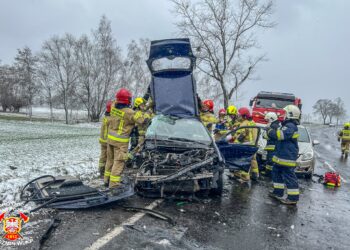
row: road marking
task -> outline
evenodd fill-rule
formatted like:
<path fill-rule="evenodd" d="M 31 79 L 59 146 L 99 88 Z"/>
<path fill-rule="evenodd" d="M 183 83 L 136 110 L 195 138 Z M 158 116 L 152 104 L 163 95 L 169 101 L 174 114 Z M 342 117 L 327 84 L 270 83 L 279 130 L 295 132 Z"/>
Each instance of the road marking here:
<path fill-rule="evenodd" d="M 331 170 L 334 172 L 337 172 L 329 163 L 325 161 L 324 164 L 325 165 Z M 339 175 L 341 179 L 344 183 L 347 183 L 347 179 L 346 181 L 341 175 Z"/>
<path fill-rule="evenodd" d="M 119 235 L 124 231 L 124 226 L 126 225 L 130 225 L 134 224 L 139 220 L 145 215 L 145 213 L 139 212 L 124 222 L 120 225 L 116 227 L 111 231 L 96 241 L 89 247 L 85 248 L 85 250 L 97 250 L 101 248 L 114 238 Z M 161 199 L 157 199 L 159 200 L 156 200 L 146 207 L 144 208 L 149 209 L 153 209 L 163 202 L 163 200 Z"/>

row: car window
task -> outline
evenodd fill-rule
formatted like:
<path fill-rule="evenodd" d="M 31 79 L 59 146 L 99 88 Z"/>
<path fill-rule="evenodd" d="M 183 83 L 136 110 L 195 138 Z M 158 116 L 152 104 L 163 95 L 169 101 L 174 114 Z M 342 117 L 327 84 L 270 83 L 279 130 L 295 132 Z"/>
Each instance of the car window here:
<path fill-rule="evenodd" d="M 305 142 L 310 143 L 310 139 L 309 134 L 306 128 L 302 127 L 298 127 L 298 132 L 300 136 L 299 135 L 298 141 L 301 142 Z"/>
<path fill-rule="evenodd" d="M 272 108 L 281 109 L 287 106 L 288 105 L 293 104 L 293 102 L 289 100 L 272 99 L 268 99 L 258 98 L 256 102 L 256 107 L 259 108 Z"/>
<path fill-rule="evenodd" d="M 172 138 L 179 138 L 201 142 L 207 143 L 211 143 L 212 139 L 204 126 L 201 122 L 195 119 L 190 119 L 180 118 L 160 115 L 153 118 L 151 123 L 146 133 L 147 138 L 165 139 Z"/>
<path fill-rule="evenodd" d="M 185 57 L 178 57 L 170 58 L 164 57 L 155 60 L 152 62 L 152 66 L 153 70 L 157 71 L 173 69 L 190 69 L 191 64 L 191 60 L 189 58 Z"/>

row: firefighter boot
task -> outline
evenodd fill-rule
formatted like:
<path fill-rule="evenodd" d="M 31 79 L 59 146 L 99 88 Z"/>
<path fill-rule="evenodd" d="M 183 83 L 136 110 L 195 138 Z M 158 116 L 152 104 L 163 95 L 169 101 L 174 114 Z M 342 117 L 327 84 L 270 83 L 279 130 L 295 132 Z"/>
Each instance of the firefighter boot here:
<path fill-rule="evenodd" d="M 297 201 L 290 200 L 287 198 L 283 198 L 279 199 L 280 202 L 285 205 L 297 205 Z"/>

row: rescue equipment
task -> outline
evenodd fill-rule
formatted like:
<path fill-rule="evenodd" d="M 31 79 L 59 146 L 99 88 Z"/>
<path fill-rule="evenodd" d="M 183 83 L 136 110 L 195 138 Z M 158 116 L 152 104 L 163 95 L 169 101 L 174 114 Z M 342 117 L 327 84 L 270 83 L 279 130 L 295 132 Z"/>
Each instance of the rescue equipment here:
<path fill-rule="evenodd" d="M 341 185 L 341 179 L 339 174 L 335 172 L 326 172 L 324 175 L 324 179 L 323 183 L 328 186 L 331 187 L 340 187 Z"/>

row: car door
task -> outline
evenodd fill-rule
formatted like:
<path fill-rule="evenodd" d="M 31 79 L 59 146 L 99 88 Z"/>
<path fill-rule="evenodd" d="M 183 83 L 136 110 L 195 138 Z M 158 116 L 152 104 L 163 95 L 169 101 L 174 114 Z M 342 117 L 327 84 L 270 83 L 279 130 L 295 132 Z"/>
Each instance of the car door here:
<path fill-rule="evenodd" d="M 231 131 L 224 136 L 216 142 L 220 152 L 225 161 L 226 168 L 231 170 L 242 169 L 248 171 L 251 165 L 251 160 L 258 150 L 258 142 L 261 132 L 262 128 L 257 126 L 244 126 Z M 246 131 L 246 129 L 250 129 L 253 134 L 252 142 L 244 142 L 238 140 L 239 135 L 244 131 Z M 229 142 L 228 138 L 233 138 Z"/>

